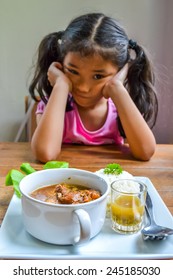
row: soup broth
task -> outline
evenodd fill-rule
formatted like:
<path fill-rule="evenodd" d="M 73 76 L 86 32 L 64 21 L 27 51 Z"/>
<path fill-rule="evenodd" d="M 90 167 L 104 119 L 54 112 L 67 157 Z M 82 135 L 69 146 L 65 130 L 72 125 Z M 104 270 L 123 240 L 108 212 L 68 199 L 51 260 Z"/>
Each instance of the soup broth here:
<path fill-rule="evenodd" d="M 101 193 L 97 190 L 85 187 L 85 186 L 74 184 L 70 184 L 62 183 L 60 184 L 52 185 L 43 187 L 35 190 L 30 194 L 31 196 L 32 197 L 38 200 L 50 203 L 59 204 L 76 204 L 89 202 L 93 200 L 98 199 L 101 195 Z"/>

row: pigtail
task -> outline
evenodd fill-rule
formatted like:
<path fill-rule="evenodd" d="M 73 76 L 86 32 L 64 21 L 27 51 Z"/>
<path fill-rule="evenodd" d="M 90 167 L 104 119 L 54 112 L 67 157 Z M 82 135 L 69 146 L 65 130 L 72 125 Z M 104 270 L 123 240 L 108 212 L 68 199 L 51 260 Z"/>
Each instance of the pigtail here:
<path fill-rule="evenodd" d="M 136 54 L 136 57 L 132 60 L 131 60 L 127 78 L 128 86 L 128 90 L 131 97 L 134 102 L 146 121 L 150 127 L 151 129 L 155 124 L 156 120 L 158 111 L 158 103 L 156 93 L 154 88 L 155 78 L 152 67 L 151 63 L 148 58 L 143 48 L 138 45 L 137 44 L 137 43 L 130 40 L 129 43 L 129 48 L 133 49 Z"/>
<path fill-rule="evenodd" d="M 59 40 L 61 39 L 63 32 L 56 32 L 50 34 L 45 37 L 44 37 L 39 46 L 38 51 L 38 56 L 35 71 L 34 76 L 29 87 L 29 91 L 31 95 L 34 100 L 38 101 L 37 97 L 37 93 L 38 93 L 41 99 L 47 104 L 47 100 L 51 94 L 52 88 L 47 78 L 47 72 L 49 67 L 52 62 L 57 61 L 61 62 L 61 56 Z"/>

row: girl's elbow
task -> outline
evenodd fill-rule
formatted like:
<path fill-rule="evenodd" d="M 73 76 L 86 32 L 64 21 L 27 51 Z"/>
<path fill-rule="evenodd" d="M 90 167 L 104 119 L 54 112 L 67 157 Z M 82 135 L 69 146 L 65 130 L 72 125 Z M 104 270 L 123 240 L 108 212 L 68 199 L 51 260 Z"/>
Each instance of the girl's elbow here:
<path fill-rule="evenodd" d="M 149 161 L 152 157 L 154 153 L 155 152 L 146 152 L 148 153 L 143 153 L 140 157 L 139 159 L 142 161 Z"/>
<path fill-rule="evenodd" d="M 57 160 L 58 156 L 59 156 L 60 152 L 58 152 L 55 154 L 56 153 L 52 153 L 44 151 L 42 152 L 35 153 L 36 159 L 43 163 L 45 163 L 49 161 Z"/>
<path fill-rule="evenodd" d="M 54 151 L 49 150 L 51 149 L 46 149 L 46 147 L 37 147 L 37 148 L 32 146 L 32 149 L 33 153 L 37 160 L 43 163 L 45 163 L 49 161 L 57 160 L 58 157 L 61 151 L 61 149 Z"/>
<path fill-rule="evenodd" d="M 155 152 L 156 145 L 153 145 L 149 147 L 147 147 L 147 144 L 146 146 L 140 149 L 139 152 L 134 154 L 134 157 L 139 160 L 144 161 L 149 161 L 151 159 Z"/>

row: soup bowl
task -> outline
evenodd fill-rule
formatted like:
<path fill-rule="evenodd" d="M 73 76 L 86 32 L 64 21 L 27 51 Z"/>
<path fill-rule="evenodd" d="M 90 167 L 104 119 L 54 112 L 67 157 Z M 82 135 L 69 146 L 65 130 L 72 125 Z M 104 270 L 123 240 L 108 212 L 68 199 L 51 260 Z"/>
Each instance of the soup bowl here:
<path fill-rule="evenodd" d="M 62 245 L 68 245 L 72 244 L 74 245 L 83 243 L 89 240 L 98 234 L 102 229 L 105 219 L 107 200 L 109 189 L 105 180 L 94 173 L 89 171 L 72 168 L 60 168 L 56 169 L 48 169 L 35 172 L 23 178 L 20 183 L 20 190 L 22 194 L 22 219 L 26 231 L 36 238 L 45 242 Z M 31 192 L 39 188 L 50 185 L 58 184 L 63 182 L 69 184 L 75 184 L 80 185 L 100 191 L 101 196 L 95 200 L 89 202 L 77 204 L 55 204 L 41 201 L 31 197 Z"/>

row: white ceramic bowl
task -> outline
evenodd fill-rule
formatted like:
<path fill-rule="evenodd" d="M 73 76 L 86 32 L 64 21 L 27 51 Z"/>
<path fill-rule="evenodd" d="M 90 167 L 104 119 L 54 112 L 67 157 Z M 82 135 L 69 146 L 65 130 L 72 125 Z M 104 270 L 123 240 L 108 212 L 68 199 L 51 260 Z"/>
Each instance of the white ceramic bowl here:
<path fill-rule="evenodd" d="M 35 172 L 23 178 L 20 184 L 20 190 L 22 194 L 22 218 L 26 231 L 36 238 L 49 243 L 66 245 L 73 244 L 79 244 L 87 241 L 99 233 L 104 223 L 105 219 L 107 200 L 109 189 L 106 181 L 94 173 L 88 171 L 71 168 L 61 168 L 57 169 L 49 169 Z M 37 200 L 31 197 L 30 193 L 37 188 L 49 185 L 61 183 L 63 182 L 76 184 L 80 184 L 84 186 L 93 188 L 101 191 L 101 197 L 93 201 L 80 204 L 53 204 Z"/>

